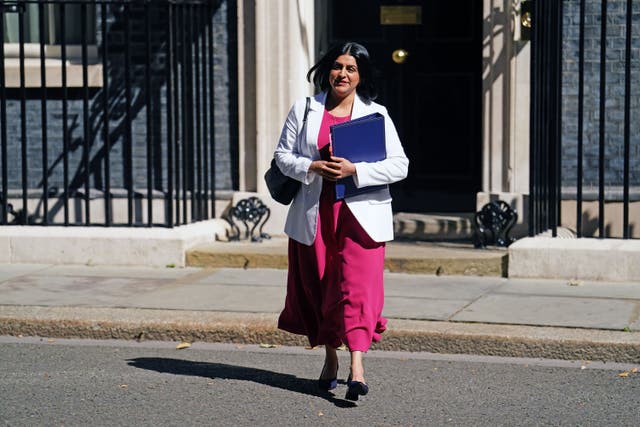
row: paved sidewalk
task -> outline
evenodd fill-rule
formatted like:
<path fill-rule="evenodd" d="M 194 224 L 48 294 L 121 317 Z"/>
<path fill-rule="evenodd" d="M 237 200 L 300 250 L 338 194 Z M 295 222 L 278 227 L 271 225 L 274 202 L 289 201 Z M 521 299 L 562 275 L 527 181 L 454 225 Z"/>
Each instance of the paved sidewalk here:
<path fill-rule="evenodd" d="M 147 268 L 0 264 L 0 334 L 63 337 L 186 340 L 305 345 L 305 339 L 277 330 L 275 323 L 284 301 L 286 271 L 278 269 Z M 384 314 L 389 318 L 389 329 L 375 348 L 384 349 L 615 361 L 640 363 L 640 283 L 583 282 L 412 274 L 387 272 L 386 277 L 386 298 Z"/>

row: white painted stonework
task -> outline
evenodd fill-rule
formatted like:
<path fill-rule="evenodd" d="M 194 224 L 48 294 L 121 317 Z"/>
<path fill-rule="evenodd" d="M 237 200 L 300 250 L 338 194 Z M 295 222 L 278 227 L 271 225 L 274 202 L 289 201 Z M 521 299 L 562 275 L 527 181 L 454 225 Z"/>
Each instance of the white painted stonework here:
<path fill-rule="evenodd" d="M 163 267 L 168 266 L 185 267 L 186 250 L 196 245 L 215 241 L 216 234 L 224 234 L 227 227 L 226 222 L 218 219 L 172 228 L 119 228 L 91 227 L 57 227 L 7 226 L 0 227 L 0 263 L 38 263 L 100 265 L 133 265 Z"/>
<path fill-rule="evenodd" d="M 578 239 L 569 239 L 546 237 L 529 237 L 517 241 L 509 247 L 509 277 L 550 278 L 597 280 L 631 281 L 640 283 L 640 241 L 636 240 L 582 238 Z"/>
<path fill-rule="evenodd" d="M 487 201 L 499 199 L 509 203 L 518 213 L 518 222 L 511 235 L 518 237 L 525 235 L 528 227 L 527 213 L 529 186 L 529 114 L 530 92 L 530 42 L 520 39 L 519 26 L 514 24 L 519 22 L 519 0 L 511 2 L 503 2 L 496 0 L 488 0 L 483 3 L 484 38 L 483 49 L 483 106 L 482 191 L 477 193 L 476 203 L 478 211 Z"/>

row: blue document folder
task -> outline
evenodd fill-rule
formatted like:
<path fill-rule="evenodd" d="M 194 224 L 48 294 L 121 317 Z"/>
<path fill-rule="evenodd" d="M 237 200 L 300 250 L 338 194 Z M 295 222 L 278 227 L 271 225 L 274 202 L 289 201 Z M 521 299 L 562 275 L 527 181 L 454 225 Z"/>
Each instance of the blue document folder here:
<path fill-rule="evenodd" d="M 384 160 L 386 155 L 384 117 L 381 113 L 375 113 L 330 127 L 332 150 L 333 156 L 346 158 L 353 163 L 362 162 L 373 162 Z M 381 189 L 387 185 L 379 185 L 357 188 L 351 176 L 336 181 L 336 199 L 341 199 L 358 194 Z"/>

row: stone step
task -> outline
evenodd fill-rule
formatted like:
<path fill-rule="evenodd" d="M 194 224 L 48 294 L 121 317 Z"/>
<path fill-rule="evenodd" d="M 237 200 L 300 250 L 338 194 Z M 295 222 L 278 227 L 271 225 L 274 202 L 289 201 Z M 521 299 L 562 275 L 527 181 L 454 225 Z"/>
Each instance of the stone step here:
<path fill-rule="evenodd" d="M 394 241 L 387 244 L 385 267 L 391 272 L 423 274 L 491 276 L 506 277 L 508 254 L 506 248 L 476 249 L 469 243 L 410 241 Z M 187 251 L 186 266 L 209 268 L 264 268 L 287 269 L 287 238 L 275 237 L 258 243 L 246 241 L 218 242 L 199 245 Z"/>
<path fill-rule="evenodd" d="M 457 213 L 443 214 L 403 213 L 401 212 L 394 215 L 394 225 L 395 235 L 397 239 L 437 241 L 464 241 L 471 242 L 474 230 L 472 224 L 474 213 Z"/>

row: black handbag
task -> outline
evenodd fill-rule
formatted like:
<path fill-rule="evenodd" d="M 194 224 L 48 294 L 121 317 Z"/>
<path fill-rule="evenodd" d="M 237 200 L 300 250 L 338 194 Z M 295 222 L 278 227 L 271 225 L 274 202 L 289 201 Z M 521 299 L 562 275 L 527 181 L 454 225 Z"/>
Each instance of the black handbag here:
<path fill-rule="evenodd" d="M 283 174 L 277 165 L 274 158 L 272 159 L 270 167 L 265 174 L 264 178 L 272 198 L 279 203 L 286 205 L 290 204 L 300 188 L 301 182 Z M 310 98 L 307 96 L 305 110 L 303 120 L 303 130 L 305 126 L 310 106 Z"/>

